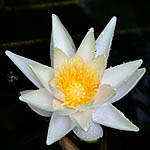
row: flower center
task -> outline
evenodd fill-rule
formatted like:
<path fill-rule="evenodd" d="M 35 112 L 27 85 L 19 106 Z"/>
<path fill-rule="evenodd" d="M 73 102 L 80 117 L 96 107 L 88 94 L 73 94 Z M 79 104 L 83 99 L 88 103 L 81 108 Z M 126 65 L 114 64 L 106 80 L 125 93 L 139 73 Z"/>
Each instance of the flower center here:
<path fill-rule="evenodd" d="M 74 61 L 76 62 L 69 61 L 69 63 L 67 60 L 65 66 L 61 66 L 60 65 L 59 70 L 56 71 L 55 79 L 56 81 L 56 86 L 65 96 L 65 101 L 62 105 L 70 106 L 71 107 L 75 107 L 81 105 L 88 104 L 93 98 L 93 97 L 98 89 L 99 81 L 96 81 L 95 78 L 96 71 L 92 71 L 94 67 L 88 68 L 86 64 L 82 62 L 79 62 L 79 60 Z"/>

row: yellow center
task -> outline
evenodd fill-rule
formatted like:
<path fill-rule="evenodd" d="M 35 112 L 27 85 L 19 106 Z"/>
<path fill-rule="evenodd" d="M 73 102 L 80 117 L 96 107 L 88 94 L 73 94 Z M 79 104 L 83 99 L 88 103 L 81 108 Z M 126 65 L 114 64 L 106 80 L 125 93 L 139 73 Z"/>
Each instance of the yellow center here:
<path fill-rule="evenodd" d="M 75 107 L 81 105 L 88 104 L 93 98 L 93 97 L 96 93 L 99 83 L 99 81 L 96 81 L 95 78 L 96 71 L 92 71 L 94 67 L 89 68 L 88 69 L 86 64 L 77 60 L 77 61 L 74 62 L 70 61 L 68 62 L 67 60 L 65 66 L 60 66 L 58 72 L 57 70 L 55 78 L 56 82 L 56 86 L 65 96 L 65 101 L 62 105 L 70 106 L 71 107 Z"/>

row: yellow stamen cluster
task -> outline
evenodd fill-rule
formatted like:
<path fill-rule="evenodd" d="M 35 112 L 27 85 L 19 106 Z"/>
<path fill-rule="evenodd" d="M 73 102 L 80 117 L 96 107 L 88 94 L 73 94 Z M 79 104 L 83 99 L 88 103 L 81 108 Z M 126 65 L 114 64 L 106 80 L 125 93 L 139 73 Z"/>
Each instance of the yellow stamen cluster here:
<path fill-rule="evenodd" d="M 88 104 L 93 98 L 93 97 L 96 93 L 99 83 L 99 81 L 95 81 L 95 76 L 96 72 L 92 71 L 94 67 L 89 68 L 88 69 L 86 64 L 77 60 L 77 61 L 74 62 L 70 61 L 68 62 L 67 60 L 65 66 L 60 66 L 58 71 L 56 72 L 55 77 L 56 82 L 56 86 L 65 96 L 65 101 L 62 105 L 70 106 L 71 107 L 75 107 L 81 105 Z"/>

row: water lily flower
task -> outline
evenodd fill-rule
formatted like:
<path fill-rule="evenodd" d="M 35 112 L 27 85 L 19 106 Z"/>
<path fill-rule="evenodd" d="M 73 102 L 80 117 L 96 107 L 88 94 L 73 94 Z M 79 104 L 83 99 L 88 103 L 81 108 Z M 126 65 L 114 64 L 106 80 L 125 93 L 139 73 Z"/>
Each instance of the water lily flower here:
<path fill-rule="evenodd" d="M 14 63 L 38 89 L 36 90 L 29 90 L 21 92 L 20 100 L 28 104 L 31 109 L 42 116 L 51 117 L 48 130 L 47 141 L 46 143 L 49 145 L 59 140 L 72 130 L 79 138 L 85 141 L 90 141 L 95 140 L 103 136 L 103 130 L 101 125 L 121 130 L 132 131 L 139 131 L 139 128 L 126 118 L 123 113 L 113 106 L 113 103 L 119 100 L 127 94 L 137 83 L 145 73 L 145 68 L 137 69 L 142 65 L 142 60 L 137 60 L 124 63 L 114 67 L 106 68 L 108 58 L 116 23 L 116 17 L 113 17 L 96 40 L 94 37 L 94 29 L 92 28 L 88 31 L 77 50 L 76 49 L 71 37 L 57 16 L 53 14 L 52 17 L 52 31 L 50 49 L 51 63 L 53 67 L 49 67 L 24 57 L 15 54 L 6 50 L 6 54 Z"/>

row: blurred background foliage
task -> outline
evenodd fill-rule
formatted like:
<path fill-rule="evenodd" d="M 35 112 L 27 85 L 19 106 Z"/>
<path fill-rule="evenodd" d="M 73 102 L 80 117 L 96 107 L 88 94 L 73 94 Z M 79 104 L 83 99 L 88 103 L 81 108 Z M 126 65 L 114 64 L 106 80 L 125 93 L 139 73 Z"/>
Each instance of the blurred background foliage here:
<path fill-rule="evenodd" d="M 143 78 L 131 92 L 120 101 L 114 104 L 119 109 L 140 128 L 140 132 L 137 133 L 121 131 L 108 128 L 104 128 L 105 132 L 104 137 L 100 142 L 92 144 L 88 144 L 78 139 L 74 134 L 70 133 L 68 136 L 81 150 L 85 149 L 118 150 L 148 149 L 149 145 L 149 139 L 145 137 L 150 135 L 150 52 L 150 17 L 149 13 L 150 7 L 149 1 L 143 0 L 144 1 L 127 0 L 123 1 L 119 0 L 49 0 L 0 0 L 0 66 L 1 70 L 0 75 L 0 97 L 1 103 L 0 107 L 1 121 L 0 127 L 1 131 L 1 149 L 29 150 L 31 149 L 42 150 L 40 149 L 46 150 L 50 149 L 55 150 L 62 150 L 57 141 L 57 143 L 47 147 L 45 143 L 49 121 L 49 118 L 42 117 L 36 114 L 25 104 L 18 100 L 19 92 L 20 91 L 28 89 L 36 89 L 4 54 L 5 50 L 8 49 L 15 53 L 40 62 L 47 65 L 50 65 L 49 47 L 50 43 L 51 27 L 51 14 L 54 13 L 59 16 L 59 17 L 73 38 L 77 47 L 78 47 L 82 39 L 90 27 L 94 27 L 95 33 L 95 37 L 97 37 L 111 18 L 112 16 L 117 16 L 117 24 L 110 55 L 108 62 L 108 67 L 132 60 L 143 59 L 144 62 L 142 66 L 147 68 L 146 74 Z"/>

